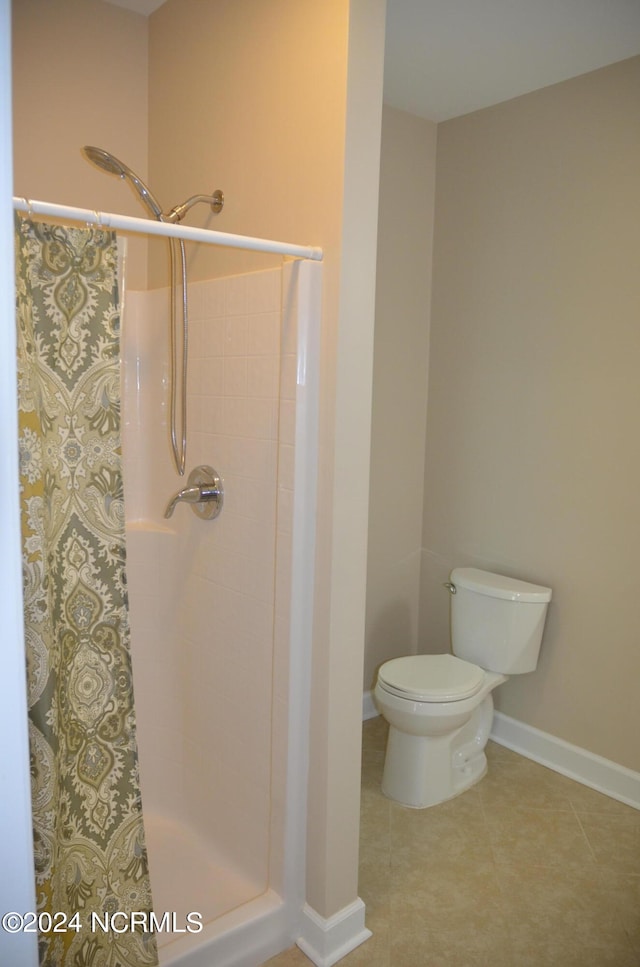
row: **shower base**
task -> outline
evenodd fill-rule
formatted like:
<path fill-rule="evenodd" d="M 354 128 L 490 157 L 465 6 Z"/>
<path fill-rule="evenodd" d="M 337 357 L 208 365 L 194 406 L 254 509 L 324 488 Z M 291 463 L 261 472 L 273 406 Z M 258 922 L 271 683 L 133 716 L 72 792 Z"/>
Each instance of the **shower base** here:
<path fill-rule="evenodd" d="M 266 887 L 234 870 L 221 854 L 206 840 L 185 824 L 173 818 L 145 812 L 145 828 L 155 915 L 159 921 L 165 913 L 169 913 L 169 920 L 184 930 L 187 926 L 187 915 L 197 913 L 203 926 L 261 895 Z M 162 949 L 190 934 L 161 931 L 157 935 L 161 964 L 165 960 Z"/>

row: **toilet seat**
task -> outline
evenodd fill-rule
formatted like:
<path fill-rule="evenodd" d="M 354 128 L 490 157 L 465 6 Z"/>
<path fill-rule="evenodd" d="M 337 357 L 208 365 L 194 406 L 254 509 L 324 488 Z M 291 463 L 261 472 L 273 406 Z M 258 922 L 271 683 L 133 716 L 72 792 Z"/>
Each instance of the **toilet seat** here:
<path fill-rule="evenodd" d="M 454 702 L 469 698 L 476 694 L 482 687 L 485 677 L 484 671 L 478 666 L 449 654 L 408 656 L 390 660 L 381 666 L 378 673 L 378 684 L 386 691 L 401 698 L 417 702 Z"/>

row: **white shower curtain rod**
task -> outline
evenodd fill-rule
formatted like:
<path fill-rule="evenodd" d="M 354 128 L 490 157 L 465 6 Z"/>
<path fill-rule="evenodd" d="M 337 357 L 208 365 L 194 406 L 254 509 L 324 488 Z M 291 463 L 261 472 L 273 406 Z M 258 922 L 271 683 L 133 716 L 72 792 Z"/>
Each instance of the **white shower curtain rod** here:
<path fill-rule="evenodd" d="M 41 201 L 17 197 L 13 197 L 13 205 L 15 209 L 29 214 L 49 216 L 79 222 L 104 228 L 110 228 L 142 234 L 163 236 L 215 245 L 259 251 L 320 261 L 324 258 L 322 248 L 288 243 L 197 228 L 141 218 L 72 207 Z"/>

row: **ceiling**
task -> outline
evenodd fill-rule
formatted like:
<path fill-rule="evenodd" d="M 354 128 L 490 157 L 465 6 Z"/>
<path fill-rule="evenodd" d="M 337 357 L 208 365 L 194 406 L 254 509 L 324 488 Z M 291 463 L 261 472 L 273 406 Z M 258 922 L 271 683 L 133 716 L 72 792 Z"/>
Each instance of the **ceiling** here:
<path fill-rule="evenodd" d="M 640 0 L 387 0 L 387 33 L 385 63 L 385 101 L 392 106 L 437 122 L 458 116 L 573 77 L 640 53 Z"/>
<path fill-rule="evenodd" d="M 392 106 L 434 121 L 443 121 L 640 54 L 640 0 L 387 0 L 387 32 L 385 62 L 385 101 Z M 165 0 L 107 0 L 148 16 Z"/>

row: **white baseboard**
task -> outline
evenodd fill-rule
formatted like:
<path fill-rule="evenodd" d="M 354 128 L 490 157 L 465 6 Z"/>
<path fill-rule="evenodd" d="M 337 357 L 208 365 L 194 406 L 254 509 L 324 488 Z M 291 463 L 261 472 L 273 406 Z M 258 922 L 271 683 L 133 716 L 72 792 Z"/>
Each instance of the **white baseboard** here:
<path fill-rule="evenodd" d="M 640 774 L 629 769 L 496 711 L 490 736 L 492 740 L 545 766 L 621 802 L 640 809 Z"/>
<path fill-rule="evenodd" d="M 495 710 L 490 738 L 497 743 L 610 797 L 640 810 L 640 774 L 618 764 L 512 718 Z M 378 715 L 370 692 L 363 693 L 363 722 Z"/>
<path fill-rule="evenodd" d="M 379 716 L 379 713 L 374 703 L 371 691 L 365 691 L 363 694 L 363 721 Z"/>
<path fill-rule="evenodd" d="M 372 935 L 364 923 L 365 905 L 358 897 L 354 902 L 327 919 L 323 918 L 309 905 L 305 904 L 302 917 L 302 935 L 296 942 L 298 946 L 317 967 L 331 967 Z"/>

